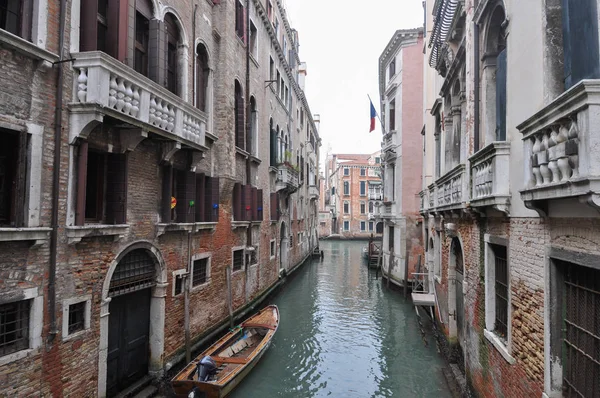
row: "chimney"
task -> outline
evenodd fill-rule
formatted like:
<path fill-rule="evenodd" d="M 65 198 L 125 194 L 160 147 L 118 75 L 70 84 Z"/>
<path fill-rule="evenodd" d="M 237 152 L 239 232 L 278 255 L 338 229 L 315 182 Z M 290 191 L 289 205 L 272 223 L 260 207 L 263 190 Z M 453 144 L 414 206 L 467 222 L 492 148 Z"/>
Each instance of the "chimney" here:
<path fill-rule="evenodd" d="M 298 83 L 302 91 L 306 90 L 305 89 L 305 81 L 307 73 L 306 63 L 305 62 L 301 62 L 299 66 L 298 73 Z"/>
<path fill-rule="evenodd" d="M 314 114 L 313 116 L 313 120 L 315 124 L 317 132 L 318 134 L 320 131 L 320 115 L 318 114 Z"/>

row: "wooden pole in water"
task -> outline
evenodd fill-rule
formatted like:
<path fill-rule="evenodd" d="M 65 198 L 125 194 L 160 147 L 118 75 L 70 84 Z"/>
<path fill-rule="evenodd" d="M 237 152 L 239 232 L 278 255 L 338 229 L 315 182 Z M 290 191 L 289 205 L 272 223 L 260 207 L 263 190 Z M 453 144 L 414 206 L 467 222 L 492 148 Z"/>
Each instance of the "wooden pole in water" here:
<path fill-rule="evenodd" d="M 387 289 L 388 287 L 389 289 L 392 264 L 395 260 L 393 248 L 392 251 L 390 253 L 387 272 L 388 272 L 387 277 Z"/>
<path fill-rule="evenodd" d="M 227 284 L 228 302 L 228 306 L 230 322 L 230 329 L 233 329 L 233 319 L 232 300 L 232 296 L 231 275 L 231 267 L 227 265 L 226 270 Z"/>
<path fill-rule="evenodd" d="M 405 269 L 404 288 L 404 295 L 405 299 L 407 297 L 408 281 L 408 265 L 409 261 L 408 258 L 408 253 L 406 253 L 405 262 Z"/>

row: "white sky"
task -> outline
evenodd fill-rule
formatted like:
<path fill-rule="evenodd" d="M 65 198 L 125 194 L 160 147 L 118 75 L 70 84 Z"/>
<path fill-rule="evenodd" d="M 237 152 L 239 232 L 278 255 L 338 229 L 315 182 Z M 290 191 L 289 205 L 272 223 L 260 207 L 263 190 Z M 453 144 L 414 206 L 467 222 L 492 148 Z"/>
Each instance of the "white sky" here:
<path fill-rule="evenodd" d="M 423 23 L 423 14 L 422 0 L 284 0 L 290 25 L 297 30 L 299 35 L 301 61 L 307 63 L 307 74 L 305 91 L 312 113 L 321 115 L 320 135 L 322 139 L 321 159 L 324 160 L 330 144 L 332 153 L 371 153 L 380 149 L 381 135 L 379 120 L 374 131 L 369 133 L 369 94 L 379 115 L 378 60 L 382 52 L 396 30 L 421 27 Z"/>

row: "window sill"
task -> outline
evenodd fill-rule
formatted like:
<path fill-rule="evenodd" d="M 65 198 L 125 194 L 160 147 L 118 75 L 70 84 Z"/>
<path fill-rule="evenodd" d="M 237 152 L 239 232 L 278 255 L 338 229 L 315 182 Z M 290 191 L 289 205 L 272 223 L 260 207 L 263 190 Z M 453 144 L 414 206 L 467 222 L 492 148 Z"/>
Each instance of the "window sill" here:
<path fill-rule="evenodd" d="M 36 355 L 39 351 L 39 349 L 33 349 L 28 349 L 23 350 L 10 354 L 0 357 L 0 366 L 3 366 L 22 359 L 31 355 Z"/>
<path fill-rule="evenodd" d="M 259 165 L 263 162 L 256 156 L 251 154 L 249 156 L 251 162 L 256 163 L 258 165 Z"/>
<path fill-rule="evenodd" d="M 0 29 L 0 43 L 7 47 L 14 49 L 28 57 L 39 60 L 44 60 L 52 63 L 59 60 L 59 56 L 42 48 L 41 48 L 30 42 L 20 37 L 10 33 L 4 30 Z"/>
<path fill-rule="evenodd" d="M 194 232 L 196 225 L 195 223 L 158 223 L 157 226 L 157 236 L 161 236 L 169 232 L 180 232 L 185 231 L 190 232 Z"/>
<path fill-rule="evenodd" d="M 251 61 L 254 63 L 257 68 L 260 68 L 260 66 L 257 60 L 256 61 L 256 57 L 255 55 L 251 53 L 250 56 Z"/>
<path fill-rule="evenodd" d="M 28 241 L 26 240 L 34 241 L 33 245 L 34 247 L 39 246 L 48 241 L 50 236 L 51 228 L 44 228 L 40 227 L 38 228 L 0 228 L 0 241 Z"/>
<path fill-rule="evenodd" d="M 236 154 L 241 155 L 244 159 L 248 159 L 248 158 L 250 155 L 250 153 L 246 151 L 247 150 L 241 148 L 237 146 L 236 147 Z"/>
<path fill-rule="evenodd" d="M 69 342 L 78 338 L 80 338 L 86 336 L 91 330 L 91 328 L 87 328 L 89 329 L 84 329 L 68 335 L 62 337 L 62 342 Z"/>
<path fill-rule="evenodd" d="M 66 227 L 68 242 L 69 246 L 81 242 L 82 238 L 108 236 L 113 236 L 115 241 L 120 239 L 128 232 L 130 228 L 128 224 L 109 225 L 103 224 L 91 224 L 93 225 L 75 226 L 68 226 Z"/>
<path fill-rule="evenodd" d="M 218 223 L 216 222 L 198 222 L 196 223 L 195 224 L 195 231 L 205 230 L 209 230 L 213 231 L 215 230 Z"/>
<path fill-rule="evenodd" d="M 260 226 L 262 224 L 262 220 L 260 221 L 251 221 L 251 225 L 254 226 Z"/>
<path fill-rule="evenodd" d="M 499 351 L 502 356 L 508 363 L 512 365 L 516 362 L 514 358 L 510 355 L 506 347 L 504 342 L 494 333 L 484 328 L 484 335 L 489 342 Z"/>
<path fill-rule="evenodd" d="M 278 223 L 278 220 L 270 220 L 270 224 L 273 225 Z"/>
<path fill-rule="evenodd" d="M 249 221 L 232 221 L 232 229 L 243 228 L 247 228 L 250 226 L 251 222 Z"/>
<path fill-rule="evenodd" d="M 204 290 L 205 288 L 209 286 L 211 281 L 210 278 L 205 282 L 196 286 L 191 286 L 190 289 L 190 293 L 193 293 Z"/>

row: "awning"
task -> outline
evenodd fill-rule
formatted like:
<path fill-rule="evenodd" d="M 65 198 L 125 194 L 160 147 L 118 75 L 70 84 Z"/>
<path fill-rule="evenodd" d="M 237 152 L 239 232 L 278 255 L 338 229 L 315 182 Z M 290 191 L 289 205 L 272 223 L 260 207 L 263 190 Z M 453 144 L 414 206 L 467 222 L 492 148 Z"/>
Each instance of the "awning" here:
<path fill-rule="evenodd" d="M 443 0 L 443 4 L 439 7 L 438 14 L 435 19 L 433 31 L 430 40 L 429 45 L 432 49 L 429 62 L 430 66 L 435 68 L 437 64 L 440 53 L 440 49 L 447 39 L 449 31 L 451 27 L 458 4 L 458 0 Z"/>

